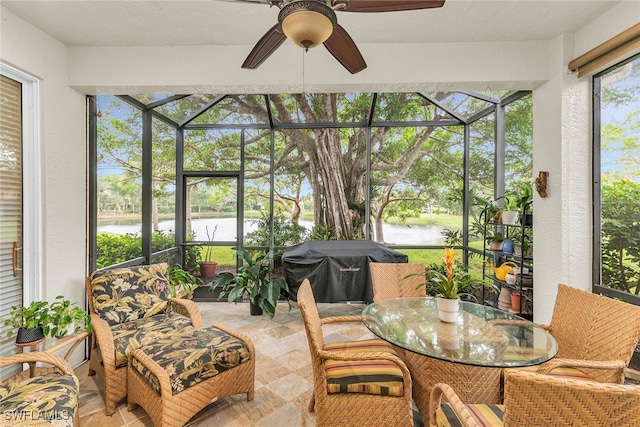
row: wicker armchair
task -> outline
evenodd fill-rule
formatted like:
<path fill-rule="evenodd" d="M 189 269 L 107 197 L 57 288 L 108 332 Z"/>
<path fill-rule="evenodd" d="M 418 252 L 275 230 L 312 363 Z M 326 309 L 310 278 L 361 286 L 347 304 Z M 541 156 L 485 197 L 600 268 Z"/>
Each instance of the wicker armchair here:
<path fill-rule="evenodd" d="M 311 355 L 314 380 L 313 394 L 309 406 L 311 412 L 316 411 L 316 426 L 359 426 L 413 426 L 412 396 L 412 385 L 409 371 L 388 343 L 378 339 L 324 344 L 322 325 L 339 322 L 361 322 L 360 316 L 342 316 L 320 319 L 309 280 L 304 280 L 298 291 L 297 300 L 304 323 Z"/>
<path fill-rule="evenodd" d="M 640 386 L 598 383 L 557 377 L 525 371 L 511 370 L 506 373 L 504 405 L 465 404 L 448 384 L 439 383 L 432 389 L 430 407 L 430 426 L 446 427 L 453 426 L 475 427 L 484 426 L 516 426 L 520 427 L 559 426 L 588 427 L 597 426 L 618 426 L 635 427 L 640 426 Z"/>
<path fill-rule="evenodd" d="M 167 263 L 151 265 L 96 271 L 86 279 L 86 284 L 93 335 L 90 357 L 89 376 L 98 373 L 104 388 L 105 409 L 106 415 L 114 415 L 118 402 L 127 396 L 127 372 L 128 354 L 157 337 L 188 327 L 201 328 L 202 321 L 199 309 L 193 301 L 169 298 L 166 279 Z"/>
<path fill-rule="evenodd" d="M 560 284 L 550 325 L 546 327 L 558 342 L 558 352 L 556 357 L 542 365 L 547 371 L 551 368 L 572 367 L 579 369 L 581 374 L 600 382 L 623 383 L 625 372 L 640 336 L 640 307 L 565 285 Z"/>
<path fill-rule="evenodd" d="M 35 369 L 34 377 L 30 377 L 30 369 L 26 370 L 0 382 L 0 415 L 6 424 L 0 423 L 2 425 L 19 426 L 23 425 L 54 426 L 70 426 L 79 425 L 78 403 L 79 382 L 68 362 L 56 355 L 44 352 L 29 352 L 7 357 L 0 357 L 0 368 L 16 364 L 31 363 L 44 363 L 53 367 L 48 367 Z"/>
<path fill-rule="evenodd" d="M 421 284 L 425 282 L 425 268 L 424 264 L 418 263 L 370 263 L 369 266 L 374 296 L 374 302 L 389 298 L 404 297 L 423 297 L 427 295 L 424 287 L 416 288 Z"/>

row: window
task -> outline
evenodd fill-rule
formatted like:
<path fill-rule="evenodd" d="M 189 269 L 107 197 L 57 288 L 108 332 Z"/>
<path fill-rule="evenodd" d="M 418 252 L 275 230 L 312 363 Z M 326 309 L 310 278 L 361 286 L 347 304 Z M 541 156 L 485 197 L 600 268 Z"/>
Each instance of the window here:
<path fill-rule="evenodd" d="M 594 192 L 594 277 L 595 291 L 615 296 L 636 303 L 640 303 L 640 202 L 640 54 L 594 76 Z"/>

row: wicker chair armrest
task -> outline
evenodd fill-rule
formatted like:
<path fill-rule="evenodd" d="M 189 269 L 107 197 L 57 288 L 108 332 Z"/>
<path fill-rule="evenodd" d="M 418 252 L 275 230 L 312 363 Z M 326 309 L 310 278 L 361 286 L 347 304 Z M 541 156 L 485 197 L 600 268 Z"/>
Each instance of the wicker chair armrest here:
<path fill-rule="evenodd" d="M 132 367 L 132 359 L 135 358 L 145 366 L 157 379 L 160 386 L 160 392 L 162 396 L 172 396 L 172 389 L 170 380 L 164 369 L 154 360 L 141 349 L 137 349 L 129 354 L 128 359 L 129 359 L 128 366 L 129 371 L 127 375 L 136 375 L 132 372 L 137 370 Z"/>
<path fill-rule="evenodd" d="M 92 346 L 98 346 L 104 365 L 105 371 L 114 374 L 115 372 L 115 351 L 114 340 L 110 325 L 96 313 L 90 313 L 93 338 Z"/>
<path fill-rule="evenodd" d="M 329 317 L 320 319 L 322 325 L 333 323 L 337 323 L 358 322 L 362 322 L 362 317 L 360 316 L 332 316 L 334 317 Z"/>
<path fill-rule="evenodd" d="M 599 361 L 576 359 L 555 358 L 542 365 L 537 369 L 536 373 L 546 374 L 557 368 L 565 367 L 576 368 L 584 368 L 606 370 L 610 370 L 622 372 L 626 369 L 626 364 L 622 361 L 615 360 L 607 361 Z"/>
<path fill-rule="evenodd" d="M 432 387 L 430 398 L 429 421 L 431 426 L 436 426 L 436 412 L 443 400 L 449 404 L 460 420 L 465 427 L 479 427 L 465 406 L 465 405 L 455 392 L 448 384 L 442 383 L 437 383 Z"/>
<path fill-rule="evenodd" d="M 253 360 L 255 360 L 255 348 L 252 341 L 248 336 L 228 327 L 218 324 L 213 324 L 212 327 L 220 330 L 245 342 L 249 350 L 250 355 Z"/>
<path fill-rule="evenodd" d="M 67 361 L 63 359 L 63 358 L 52 353 L 42 352 L 29 352 L 27 353 L 22 353 L 11 356 L 4 357 L 0 357 L 0 367 L 3 367 L 16 364 L 40 362 L 50 364 L 64 374 L 69 374 L 73 375 L 74 371 Z"/>
<path fill-rule="evenodd" d="M 172 310 L 177 313 L 181 314 L 190 318 L 194 328 L 197 329 L 202 327 L 202 318 L 199 309 L 196 304 L 192 300 L 184 299 L 172 298 L 171 301 Z"/>

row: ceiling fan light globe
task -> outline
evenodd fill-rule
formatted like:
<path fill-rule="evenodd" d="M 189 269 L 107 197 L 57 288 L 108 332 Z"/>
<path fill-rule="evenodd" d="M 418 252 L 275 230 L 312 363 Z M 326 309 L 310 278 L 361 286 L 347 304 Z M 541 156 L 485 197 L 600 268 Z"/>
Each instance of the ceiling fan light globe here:
<path fill-rule="evenodd" d="M 333 10 L 324 4 L 313 0 L 299 0 L 293 2 L 282 8 L 279 15 L 279 20 L 283 33 L 295 44 L 306 49 L 318 46 L 325 42 L 331 35 L 337 23 L 337 19 Z"/>

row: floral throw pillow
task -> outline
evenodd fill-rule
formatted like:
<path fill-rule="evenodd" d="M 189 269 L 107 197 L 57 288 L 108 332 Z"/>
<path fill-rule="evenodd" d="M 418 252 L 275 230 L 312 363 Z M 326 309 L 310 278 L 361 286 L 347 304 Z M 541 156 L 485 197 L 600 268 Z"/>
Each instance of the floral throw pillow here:
<path fill-rule="evenodd" d="M 103 270 L 94 272 L 91 277 L 93 305 L 96 313 L 111 325 L 122 323 L 167 312 L 170 308 L 170 299 L 167 276 L 167 263 Z"/>

